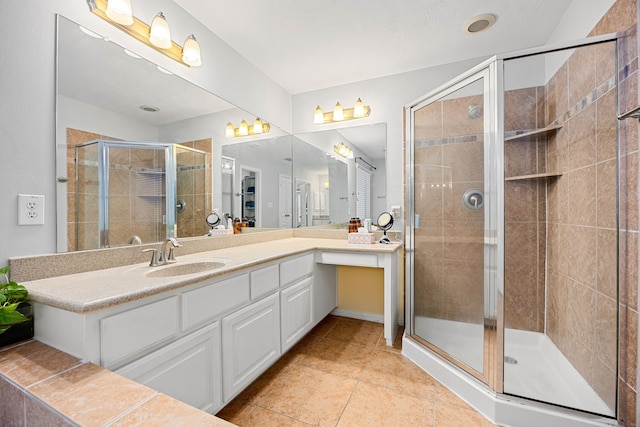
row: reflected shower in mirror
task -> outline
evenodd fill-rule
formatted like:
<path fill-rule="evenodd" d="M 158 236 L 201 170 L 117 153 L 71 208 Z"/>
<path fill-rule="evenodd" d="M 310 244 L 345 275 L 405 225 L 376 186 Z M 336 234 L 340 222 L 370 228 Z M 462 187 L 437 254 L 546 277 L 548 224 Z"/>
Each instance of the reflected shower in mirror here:
<path fill-rule="evenodd" d="M 225 135 L 227 123 L 239 123 L 256 117 L 179 77 L 166 73 L 156 65 L 93 33 L 92 38 L 75 23 L 58 15 L 56 139 L 58 190 L 57 210 L 58 252 L 122 245 L 134 242 L 150 243 L 171 235 L 179 237 L 202 236 L 209 230 L 204 220 L 209 212 L 223 203 L 219 192 L 221 176 L 220 165 L 219 146 L 229 140 Z M 171 180 L 162 180 L 164 189 L 152 203 L 164 205 L 172 213 L 161 218 L 159 230 L 149 231 L 147 219 L 138 207 L 151 203 L 150 197 L 137 191 L 141 185 L 138 178 L 145 175 L 139 171 L 158 169 L 160 160 L 150 166 L 143 151 L 117 150 L 118 155 L 105 160 L 105 169 L 114 169 L 112 190 L 117 189 L 118 194 L 106 197 L 108 182 L 98 182 L 97 157 L 78 159 L 75 147 L 94 140 L 111 140 L 115 144 L 146 143 L 177 144 Z M 166 185 L 176 187 L 175 200 L 167 200 Z M 268 136 L 273 138 L 287 134 L 272 125 Z M 98 203 L 100 184 L 103 189 L 102 197 L 112 205 Z M 103 222 L 102 230 L 96 225 Z"/>

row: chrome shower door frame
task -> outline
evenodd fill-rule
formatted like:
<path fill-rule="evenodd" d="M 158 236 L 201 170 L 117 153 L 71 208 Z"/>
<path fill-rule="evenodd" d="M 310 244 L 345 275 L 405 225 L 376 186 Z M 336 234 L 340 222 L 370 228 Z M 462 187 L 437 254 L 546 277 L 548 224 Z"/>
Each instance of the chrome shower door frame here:
<path fill-rule="evenodd" d="M 407 213 L 406 230 L 406 304 L 408 308 L 405 321 L 411 337 L 450 362 L 484 383 L 498 393 L 502 392 L 502 366 L 500 362 L 503 351 L 502 305 L 503 299 L 503 272 L 500 268 L 504 256 L 503 249 L 503 229 L 499 226 L 504 220 L 503 200 L 504 186 L 503 180 L 502 113 L 502 103 L 498 102 L 498 95 L 502 93 L 502 64 L 500 60 L 492 58 L 410 104 L 405 111 L 408 131 L 406 145 Z M 483 247 L 484 263 L 484 313 L 483 368 L 481 372 L 464 363 L 433 344 L 415 335 L 414 295 L 415 271 L 415 236 L 414 231 L 420 221 L 415 212 L 415 170 L 414 166 L 415 156 L 415 111 L 441 99 L 463 87 L 478 81 L 483 80 L 484 89 L 483 96 L 484 121 L 483 126 L 484 140 L 483 144 L 484 156 L 483 164 L 484 176 L 484 243 Z"/>

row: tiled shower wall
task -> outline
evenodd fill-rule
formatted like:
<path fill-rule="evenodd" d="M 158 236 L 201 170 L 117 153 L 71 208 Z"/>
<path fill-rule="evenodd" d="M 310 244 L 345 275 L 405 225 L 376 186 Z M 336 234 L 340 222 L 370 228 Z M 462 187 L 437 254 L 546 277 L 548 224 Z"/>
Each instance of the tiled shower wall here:
<path fill-rule="evenodd" d="M 206 217 L 210 212 L 212 204 L 211 198 L 212 190 L 212 162 L 211 153 L 212 145 L 211 138 L 181 143 L 180 145 L 202 151 L 203 153 L 177 149 L 177 200 L 185 200 L 186 206 L 183 212 L 178 212 L 176 218 L 178 237 L 187 237 L 202 236 L 210 230 L 205 221 Z"/>

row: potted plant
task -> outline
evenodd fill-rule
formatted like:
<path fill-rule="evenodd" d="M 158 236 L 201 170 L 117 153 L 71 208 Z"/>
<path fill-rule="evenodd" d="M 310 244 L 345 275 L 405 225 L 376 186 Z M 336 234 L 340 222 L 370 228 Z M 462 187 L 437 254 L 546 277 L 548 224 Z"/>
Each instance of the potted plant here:
<path fill-rule="evenodd" d="M 4 283 L 0 283 L 0 346 L 2 346 L 34 337 L 32 307 L 26 300 L 28 296 L 28 292 L 25 287 L 9 280 L 8 273 L 10 268 L 6 266 L 0 269 L 0 275 L 4 275 Z"/>

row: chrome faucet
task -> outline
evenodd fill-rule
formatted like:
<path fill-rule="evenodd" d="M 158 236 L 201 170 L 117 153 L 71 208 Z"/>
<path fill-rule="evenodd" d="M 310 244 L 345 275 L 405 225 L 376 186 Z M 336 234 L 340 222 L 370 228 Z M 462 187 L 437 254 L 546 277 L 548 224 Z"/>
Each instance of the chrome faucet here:
<path fill-rule="evenodd" d="M 163 243 L 161 247 L 158 262 L 160 265 L 164 265 L 164 264 L 176 262 L 173 252 L 173 248 L 183 246 L 173 237 L 168 237 Z M 166 252 L 168 244 L 170 244 L 169 251 L 168 255 Z"/>

